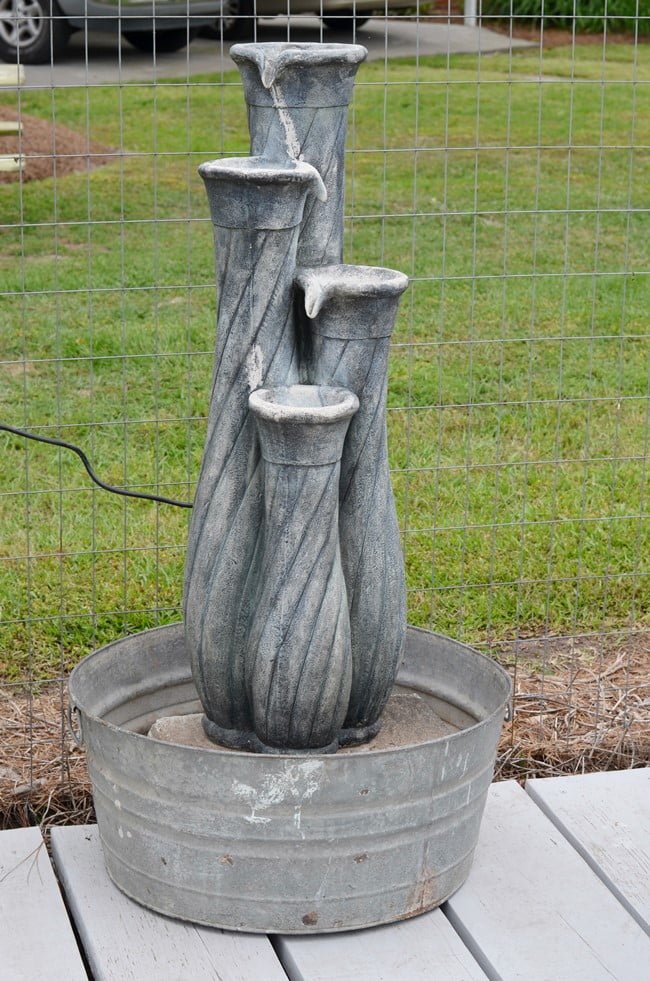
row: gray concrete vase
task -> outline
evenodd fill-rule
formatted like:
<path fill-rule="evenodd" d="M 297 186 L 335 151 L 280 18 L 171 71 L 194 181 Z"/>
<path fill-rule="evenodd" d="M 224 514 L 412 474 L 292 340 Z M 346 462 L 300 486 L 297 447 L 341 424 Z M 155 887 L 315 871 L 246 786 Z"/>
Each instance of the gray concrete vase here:
<path fill-rule="evenodd" d="M 251 153 L 274 160 L 299 159 L 312 164 L 322 176 L 327 192 L 327 201 L 311 199 L 306 208 L 298 251 L 298 262 L 303 265 L 316 265 L 340 262 L 342 255 L 345 169 L 344 160 L 349 103 L 357 70 L 368 54 L 362 45 L 330 43 L 271 43 L 234 44 L 229 52 L 242 74 L 251 138 Z"/>
<path fill-rule="evenodd" d="M 346 430 L 360 403 L 354 394 L 342 388 L 299 385 L 283 388 L 257 390 L 248 400 L 257 424 L 264 464 L 264 544 L 249 641 L 247 680 L 254 732 L 267 752 L 333 752 L 338 749 L 340 732 L 348 708 L 352 671 L 348 606 L 339 545 L 338 510 L 341 457 Z"/>
<path fill-rule="evenodd" d="M 406 627 L 406 587 L 400 536 L 389 471 L 385 412 L 389 345 L 400 298 L 408 285 L 408 277 L 392 269 L 345 265 L 297 270 L 296 283 L 302 293 L 307 320 L 303 325 L 302 349 L 309 381 L 315 384 L 340 385 L 353 391 L 359 398 L 360 408 L 350 425 L 343 453 L 340 486 L 340 537 L 350 614 L 353 674 L 350 701 L 340 742 L 345 743 L 363 742 L 378 733 L 380 716 L 392 689 L 402 653 Z"/>
<path fill-rule="evenodd" d="M 263 479 L 258 441 L 247 403 L 251 392 L 265 385 L 287 385 L 298 380 L 298 361 L 292 314 L 292 297 L 297 241 L 307 196 L 325 194 L 318 172 L 308 164 L 288 160 L 279 165 L 255 157 L 217 161 L 203 165 L 199 171 L 206 185 L 214 229 L 219 291 L 215 364 L 205 448 L 190 523 L 184 585 L 184 609 L 186 638 L 197 686 L 213 736 L 227 745 L 240 746 L 252 727 L 245 685 L 245 657 L 263 528 Z"/>

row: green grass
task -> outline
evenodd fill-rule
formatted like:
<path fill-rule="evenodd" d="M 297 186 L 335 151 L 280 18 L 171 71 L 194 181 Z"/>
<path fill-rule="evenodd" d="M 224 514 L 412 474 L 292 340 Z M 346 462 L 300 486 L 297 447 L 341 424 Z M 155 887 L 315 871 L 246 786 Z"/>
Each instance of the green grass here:
<path fill-rule="evenodd" d="M 362 66 L 351 116 L 348 167 L 347 260 L 398 267 L 413 277 L 396 326 L 389 387 L 389 437 L 397 504 L 405 534 L 411 621 L 476 642 L 520 632 L 605 631 L 648 622 L 650 537 L 644 516 L 650 309 L 650 156 L 650 48 L 609 44 L 605 64 L 597 47 L 472 58 L 401 60 Z M 84 447 L 104 480 L 187 499 L 198 474 L 210 382 L 214 328 L 213 250 L 204 192 L 195 168 L 203 159 L 247 151 L 246 113 L 236 75 L 184 84 L 23 93 L 23 113 L 52 117 L 124 152 L 115 163 L 97 170 L 19 187 L 0 185 L 3 248 L 0 260 L 0 420 L 61 436 Z M 74 455 L 0 434 L 4 464 L 0 492 L 0 634 L 2 673 L 6 679 L 51 678 L 93 647 L 120 634 L 179 618 L 187 511 L 120 499 L 92 488 Z"/>

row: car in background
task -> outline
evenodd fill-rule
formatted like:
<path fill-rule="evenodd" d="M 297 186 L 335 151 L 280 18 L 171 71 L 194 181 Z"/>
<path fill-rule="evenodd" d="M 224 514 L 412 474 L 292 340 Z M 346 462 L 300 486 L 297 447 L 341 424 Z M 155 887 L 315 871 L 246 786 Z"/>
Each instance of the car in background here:
<path fill-rule="evenodd" d="M 388 4 L 380 0 L 311 0 L 223 0 L 221 17 L 211 28 L 201 30 L 202 36 L 222 37 L 231 40 L 252 39 L 256 18 L 291 14 L 313 14 L 320 16 L 325 26 L 333 30 L 348 31 L 363 26 L 373 13 L 384 14 L 388 11 L 406 8 L 414 9 L 418 8 L 418 0 L 389 0 Z"/>
<path fill-rule="evenodd" d="M 121 34 L 128 42 L 141 51 L 172 52 L 184 47 L 201 30 L 202 35 L 226 40 L 252 37 L 257 16 L 312 13 L 321 16 L 325 25 L 331 29 L 345 30 L 363 25 L 374 11 L 386 12 L 381 0 L 252 0 L 118 0 L 0 0 L 0 60 L 10 63 L 41 64 L 55 60 L 63 51 L 71 34 L 77 30 L 102 30 Z M 418 0 L 391 0 L 390 9 L 415 6 Z"/>
<path fill-rule="evenodd" d="M 65 48 L 71 34 L 77 30 L 107 31 L 123 35 L 135 48 L 145 51 L 170 52 L 184 47 L 196 34 L 200 26 L 213 24 L 221 12 L 221 0 L 98 0 L 0 0 L 0 59 L 8 63 L 41 64 L 56 60 Z"/>

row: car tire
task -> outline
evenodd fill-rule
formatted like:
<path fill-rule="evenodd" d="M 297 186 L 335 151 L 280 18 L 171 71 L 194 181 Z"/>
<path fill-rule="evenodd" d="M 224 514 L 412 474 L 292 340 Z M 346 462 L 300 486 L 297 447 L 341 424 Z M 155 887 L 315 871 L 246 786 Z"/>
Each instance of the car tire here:
<path fill-rule="evenodd" d="M 156 53 L 171 53 L 186 47 L 196 34 L 195 30 L 188 31 L 184 28 L 153 31 L 126 31 L 121 34 L 133 47 L 142 52 L 149 53 L 153 52 L 155 47 Z"/>
<path fill-rule="evenodd" d="M 223 0 L 222 15 L 215 23 L 201 30 L 201 36 L 219 40 L 248 40 L 254 38 L 256 20 L 255 15 L 255 0 Z"/>
<path fill-rule="evenodd" d="M 55 60 L 63 51 L 72 32 L 55 0 L 0 0 L 0 59 L 8 63 L 37 64 L 45 64 Z"/>
<path fill-rule="evenodd" d="M 322 17 L 322 21 L 330 30 L 344 32 L 350 32 L 363 26 L 370 18 L 367 16 L 356 15 L 352 9 L 348 10 L 341 10 L 339 15 L 326 16 Z"/>

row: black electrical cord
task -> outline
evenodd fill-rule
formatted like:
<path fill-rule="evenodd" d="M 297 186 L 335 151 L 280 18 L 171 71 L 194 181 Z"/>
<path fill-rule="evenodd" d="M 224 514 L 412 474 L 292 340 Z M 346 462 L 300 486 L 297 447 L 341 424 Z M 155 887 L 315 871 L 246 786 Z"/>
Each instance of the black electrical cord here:
<path fill-rule="evenodd" d="M 95 473 L 85 453 L 78 446 L 62 440 L 37 435 L 24 430 L 0 423 L 0 429 L 26 439 L 37 441 L 71 450 L 80 458 L 88 474 L 93 481 L 104 490 L 119 495 L 162 503 L 184 508 L 192 508 L 192 502 L 181 501 L 157 495 L 127 490 L 110 485 L 101 480 Z"/>

